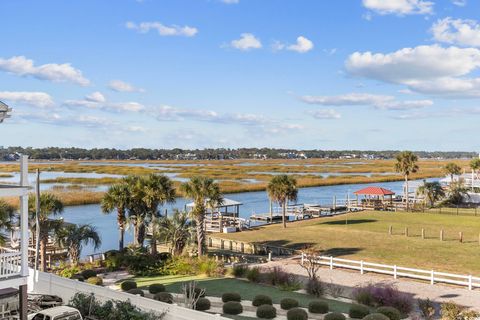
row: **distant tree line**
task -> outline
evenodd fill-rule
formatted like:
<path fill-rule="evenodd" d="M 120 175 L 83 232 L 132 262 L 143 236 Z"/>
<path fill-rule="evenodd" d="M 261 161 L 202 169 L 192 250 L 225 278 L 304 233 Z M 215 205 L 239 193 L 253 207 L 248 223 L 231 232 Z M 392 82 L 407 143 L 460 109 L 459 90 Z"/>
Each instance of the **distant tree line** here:
<path fill-rule="evenodd" d="M 158 149 L 136 148 L 126 150 L 105 148 L 101 149 L 66 148 L 52 147 L 46 148 L 0 147 L 0 159 L 7 160 L 12 160 L 19 154 L 26 154 L 32 159 L 55 160 L 67 159 L 76 160 L 84 159 L 87 160 L 99 160 L 103 159 L 114 160 L 126 160 L 130 159 L 149 160 L 211 160 L 234 159 L 255 159 L 262 158 L 271 159 L 294 158 L 352 158 L 393 159 L 399 151 L 395 150 L 376 151 L 370 150 L 305 150 L 283 149 L 261 148 L 249 148 L 227 149 L 223 148 L 213 149 Z M 478 156 L 477 152 L 444 152 L 436 151 L 432 152 L 422 151 L 418 151 L 414 153 L 420 158 L 442 158 L 447 159 L 470 158 Z"/>

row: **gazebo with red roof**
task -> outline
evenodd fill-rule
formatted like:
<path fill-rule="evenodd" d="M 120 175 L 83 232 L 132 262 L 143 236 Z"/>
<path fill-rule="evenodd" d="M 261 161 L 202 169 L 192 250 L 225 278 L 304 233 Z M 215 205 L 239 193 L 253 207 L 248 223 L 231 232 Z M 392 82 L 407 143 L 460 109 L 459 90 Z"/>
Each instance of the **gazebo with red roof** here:
<path fill-rule="evenodd" d="M 361 202 L 362 207 L 366 208 L 381 209 L 386 209 L 392 205 L 395 192 L 378 186 L 370 186 L 354 192 L 356 196 L 357 200 L 357 205 L 359 205 L 359 196 L 363 195 L 364 197 Z"/>

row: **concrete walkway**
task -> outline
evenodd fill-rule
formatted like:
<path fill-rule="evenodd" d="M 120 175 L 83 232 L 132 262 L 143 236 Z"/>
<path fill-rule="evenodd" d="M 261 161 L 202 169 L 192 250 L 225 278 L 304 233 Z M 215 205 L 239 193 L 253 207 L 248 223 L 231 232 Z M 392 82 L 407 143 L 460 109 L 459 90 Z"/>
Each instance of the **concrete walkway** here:
<path fill-rule="evenodd" d="M 394 279 L 391 277 L 369 273 L 362 275 L 358 272 L 347 270 L 337 269 L 331 270 L 327 267 L 323 267 L 319 270 L 318 274 L 323 282 L 343 287 L 344 289 L 344 295 L 348 296 L 355 287 L 365 285 L 371 283 L 377 283 L 381 282 L 394 284 L 400 291 L 412 294 L 414 299 L 429 299 L 438 303 L 452 301 L 458 304 L 473 308 L 480 312 L 480 290 L 469 290 L 458 287 L 439 284 L 432 285 L 428 283 L 406 279 Z M 277 266 L 282 267 L 285 271 L 305 277 L 307 276 L 306 271 L 299 265 L 300 257 L 281 259 L 259 265 L 260 268 L 265 268 Z"/>

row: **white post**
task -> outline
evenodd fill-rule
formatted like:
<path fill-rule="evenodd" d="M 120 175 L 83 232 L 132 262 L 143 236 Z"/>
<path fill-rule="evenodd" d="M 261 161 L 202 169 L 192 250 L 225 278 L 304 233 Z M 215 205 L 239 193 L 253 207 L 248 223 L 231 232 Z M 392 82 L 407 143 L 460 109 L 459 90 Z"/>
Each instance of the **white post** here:
<path fill-rule="evenodd" d="M 28 192 L 20 197 L 20 209 L 21 241 L 21 273 L 22 277 L 28 277 L 29 273 L 28 264 L 28 225 Z M 20 161 L 21 170 L 21 174 L 20 185 L 23 187 L 29 187 L 28 176 L 28 156 L 22 154 Z"/>
<path fill-rule="evenodd" d="M 431 274 L 431 281 L 430 282 L 432 286 L 434 283 L 434 272 L 432 269 Z"/>
<path fill-rule="evenodd" d="M 393 269 L 394 275 L 394 279 L 397 279 L 397 267 L 395 264 Z"/>
<path fill-rule="evenodd" d="M 363 276 L 364 273 L 364 264 L 363 260 L 361 261 L 360 262 L 360 271 Z"/>
<path fill-rule="evenodd" d="M 301 258 L 301 265 L 304 265 L 304 255 L 305 255 L 302 251 Z"/>
<path fill-rule="evenodd" d="M 472 275 L 469 275 L 468 278 L 468 286 L 469 290 L 472 290 Z"/>
<path fill-rule="evenodd" d="M 333 256 L 330 256 L 330 270 L 333 270 Z"/>

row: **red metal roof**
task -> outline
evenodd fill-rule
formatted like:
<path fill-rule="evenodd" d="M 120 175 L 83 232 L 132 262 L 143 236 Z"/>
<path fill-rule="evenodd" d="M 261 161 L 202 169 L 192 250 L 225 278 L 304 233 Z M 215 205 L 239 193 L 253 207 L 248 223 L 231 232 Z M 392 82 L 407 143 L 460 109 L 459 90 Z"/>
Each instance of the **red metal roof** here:
<path fill-rule="evenodd" d="M 392 191 L 381 187 L 371 186 L 370 186 L 354 192 L 354 194 L 359 195 L 374 195 L 381 196 L 390 195 L 394 195 L 396 194 Z"/>

